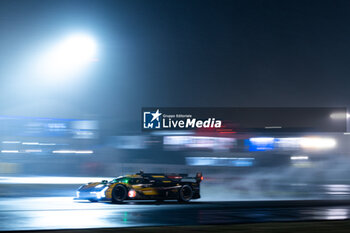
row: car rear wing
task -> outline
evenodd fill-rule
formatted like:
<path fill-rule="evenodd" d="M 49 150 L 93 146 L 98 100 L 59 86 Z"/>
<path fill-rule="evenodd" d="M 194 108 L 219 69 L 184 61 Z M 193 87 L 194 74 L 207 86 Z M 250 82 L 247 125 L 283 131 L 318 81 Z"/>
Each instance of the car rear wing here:
<path fill-rule="evenodd" d="M 183 178 L 188 177 L 188 174 L 184 174 L 170 173 L 149 173 L 139 172 L 141 173 L 136 173 L 136 174 L 141 176 L 144 177 L 151 177 L 160 176 L 167 177 L 171 178 L 169 177 L 174 177 Z"/>
<path fill-rule="evenodd" d="M 167 173 L 169 174 L 161 173 L 144 173 L 143 171 L 139 171 L 141 172 L 136 174 L 139 175 L 143 177 L 151 177 L 156 178 L 154 177 L 160 178 L 162 175 L 162 177 L 166 177 L 170 179 L 175 180 L 181 181 L 189 179 L 194 180 L 198 183 L 200 183 L 203 179 L 202 172 L 197 172 L 195 177 L 189 177 L 188 174 L 178 173 Z"/>
<path fill-rule="evenodd" d="M 167 176 L 169 179 L 185 181 L 188 180 L 188 181 L 193 180 L 198 183 L 200 183 L 203 179 L 202 172 L 197 172 L 195 177 L 189 177 L 188 174 L 168 174 Z"/>

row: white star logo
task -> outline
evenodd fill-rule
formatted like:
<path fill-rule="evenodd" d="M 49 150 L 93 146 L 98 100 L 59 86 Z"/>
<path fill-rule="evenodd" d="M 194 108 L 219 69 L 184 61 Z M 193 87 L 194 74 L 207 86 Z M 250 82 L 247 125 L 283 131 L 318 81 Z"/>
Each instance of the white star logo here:
<path fill-rule="evenodd" d="M 159 113 L 159 109 L 156 109 L 158 110 L 154 113 L 151 113 L 153 117 L 151 121 L 152 123 L 156 118 L 158 122 L 159 120 L 159 115 L 160 117 L 162 113 Z"/>

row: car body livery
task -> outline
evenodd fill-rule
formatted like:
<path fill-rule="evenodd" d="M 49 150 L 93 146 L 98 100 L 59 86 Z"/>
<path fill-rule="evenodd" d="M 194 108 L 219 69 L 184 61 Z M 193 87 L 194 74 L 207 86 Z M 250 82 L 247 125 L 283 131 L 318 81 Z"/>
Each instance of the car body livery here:
<path fill-rule="evenodd" d="M 145 173 L 141 172 L 133 175 L 127 175 L 118 177 L 110 181 L 104 180 L 100 182 L 89 183 L 80 187 L 77 192 L 77 197 L 74 199 L 83 200 L 88 200 L 92 202 L 101 201 L 111 201 L 114 203 L 121 203 L 130 200 L 177 200 L 180 202 L 187 202 L 191 200 L 200 198 L 200 182 L 202 181 L 203 177 L 201 173 L 197 173 L 195 177 L 190 177 L 186 174 L 167 174 Z"/>

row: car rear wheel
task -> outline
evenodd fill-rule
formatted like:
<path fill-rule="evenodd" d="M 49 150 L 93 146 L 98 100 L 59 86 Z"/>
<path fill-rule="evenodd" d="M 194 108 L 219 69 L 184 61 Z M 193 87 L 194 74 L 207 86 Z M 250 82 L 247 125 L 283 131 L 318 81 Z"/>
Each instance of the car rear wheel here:
<path fill-rule="evenodd" d="M 192 198 L 193 194 L 193 190 L 192 190 L 191 186 L 187 185 L 183 185 L 179 190 L 178 197 L 178 201 L 181 202 L 189 202 Z"/>
<path fill-rule="evenodd" d="M 115 203 L 119 203 L 117 204 L 124 203 L 122 202 L 126 199 L 127 193 L 127 188 L 123 185 L 116 185 L 113 190 L 112 193 L 112 202 Z"/>

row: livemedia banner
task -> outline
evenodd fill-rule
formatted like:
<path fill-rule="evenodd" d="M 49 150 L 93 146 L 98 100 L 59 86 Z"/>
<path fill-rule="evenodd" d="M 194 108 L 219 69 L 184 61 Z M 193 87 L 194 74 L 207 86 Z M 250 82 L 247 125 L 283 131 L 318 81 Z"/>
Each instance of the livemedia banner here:
<path fill-rule="evenodd" d="M 348 116 L 346 108 L 328 108 L 324 107 L 320 108 L 303 108 L 299 107 L 287 108 L 200 108 L 196 107 L 192 108 L 186 107 L 182 108 L 156 107 L 146 107 L 142 109 L 142 131 L 172 130 L 204 130 L 230 133 L 231 132 L 346 132 L 347 126 L 347 120 Z"/>

